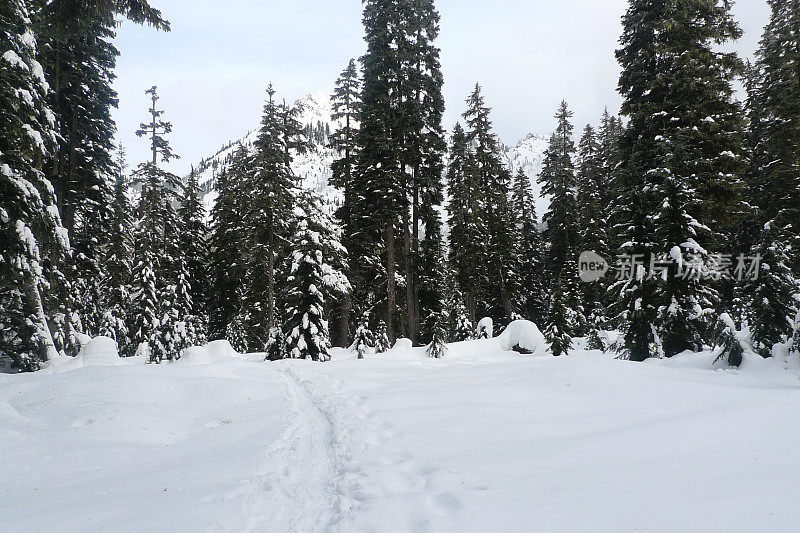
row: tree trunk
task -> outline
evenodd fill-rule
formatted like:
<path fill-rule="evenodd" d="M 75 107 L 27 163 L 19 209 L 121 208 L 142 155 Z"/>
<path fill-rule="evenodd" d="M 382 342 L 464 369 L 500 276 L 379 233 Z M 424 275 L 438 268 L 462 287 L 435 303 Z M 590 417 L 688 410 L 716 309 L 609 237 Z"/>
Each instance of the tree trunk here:
<path fill-rule="evenodd" d="M 47 321 L 35 276 L 28 272 L 24 277 L 27 312 L 28 316 L 32 316 L 36 318 L 35 328 L 41 350 L 40 355 L 44 361 L 48 361 L 52 360 L 58 356 Z"/>
<path fill-rule="evenodd" d="M 274 287 L 275 285 L 273 240 L 274 242 L 274 229 L 271 223 L 268 232 L 268 313 L 268 330 L 275 326 L 275 294 Z"/>
<path fill-rule="evenodd" d="M 419 186 L 417 177 L 419 170 L 415 167 L 413 182 L 412 223 L 412 232 L 411 269 L 409 273 L 410 280 L 409 285 L 411 288 L 409 306 L 412 339 L 415 344 L 418 342 L 420 329 L 419 279 L 418 272 L 419 248 Z"/>
<path fill-rule="evenodd" d="M 386 315 L 387 335 L 390 343 L 394 344 L 396 338 L 394 324 L 394 319 L 396 304 L 395 254 L 395 230 L 393 217 L 390 217 L 385 232 L 387 284 L 387 300 Z"/>
<path fill-rule="evenodd" d="M 351 295 L 348 293 L 343 297 L 341 306 L 340 327 L 340 346 L 345 349 L 349 347 L 350 321 Z"/>

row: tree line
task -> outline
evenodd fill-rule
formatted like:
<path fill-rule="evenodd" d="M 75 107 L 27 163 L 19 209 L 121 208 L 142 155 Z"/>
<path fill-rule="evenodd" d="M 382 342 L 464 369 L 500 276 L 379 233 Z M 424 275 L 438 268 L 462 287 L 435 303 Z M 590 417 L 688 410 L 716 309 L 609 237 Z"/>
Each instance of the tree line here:
<path fill-rule="evenodd" d="M 432 357 L 446 354 L 445 342 L 474 338 L 478 319 L 489 316 L 500 326 L 522 317 L 541 325 L 555 355 L 569 353 L 575 337 L 588 337 L 593 348 L 614 349 L 636 361 L 715 346 L 726 363 L 739 365 L 745 347 L 769 357 L 776 343 L 800 348 L 798 329 L 800 180 L 800 79 L 797 75 L 800 11 L 793 0 L 768 0 L 772 12 L 753 65 L 719 47 L 742 36 L 728 1 L 629 1 L 617 58 L 622 68 L 618 89 L 624 100 L 618 118 L 607 112 L 576 136 L 568 103 L 560 103 L 540 176 L 512 173 L 491 122 L 491 111 L 478 84 L 466 99 L 462 118 L 449 134 L 444 130 L 438 13 L 432 0 L 366 0 L 364 6 L 365 56 L 347 63 L 331 97 L 335 129 L 298 123 L 299 109 L 278 100 L 270 85 L 256 143 L 239 147 L 217 176 L 215 202 L 208 225 L 195 171 L 184 181 L 161 167 L 174 156 L 166 136 L 171 132 L 153 86 L 148 119 L 136 133 L 150 142 L 152 157 L 127 176 L 123 154 L 114 155 L 113 39 L 116 16 L 169 31 L 169 23 L 144 0 L 112 2 L 5 0 L 2 9 L 2 121 L 0 222 L 2 226 L 0 349 L 18 369 L 31 370 L 58 353 L 77 354 L 81 335 L 111 335 L 127 356 L 144 350 L 153 362 L 177 358 L 183 347 L 225 337 L 240 351 L 264 351 L 270 359 L 291 357 L 327 360 L 330 344 L 382 352 L 401 336 L 428 347 Z M 291 169 L 292 157 L 309 149 L 312 140 L 327 140 L 338 154 L 332 166 L 332 184 L 342 190 L 343 202 L 332 215 L 319 197 L 302 189 Z M 593 284 L 578 280 L 578 255 L 590 250 L 610 260 L 632 258 L 627 277 L 620 269 Z M 726 259 L 747 256 L 761 260 L 757 275 L 739 279 L 720 268 Z M 536 179 L 551 202 L 546 213 L 536 213 L 530 180 Z M 736 101 L 735 82 L 745 80 L 747 101 Z M 130 186 L 136 188 L 136 205 L 131 205 Z"/>

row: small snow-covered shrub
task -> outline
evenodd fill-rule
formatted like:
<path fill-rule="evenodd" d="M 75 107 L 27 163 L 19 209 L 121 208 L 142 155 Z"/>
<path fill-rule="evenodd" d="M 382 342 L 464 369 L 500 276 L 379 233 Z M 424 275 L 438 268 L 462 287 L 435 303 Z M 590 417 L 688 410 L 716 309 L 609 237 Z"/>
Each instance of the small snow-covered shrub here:
<path fill-rule="evenodd" d="M 493 337 L 493 331 L 494 325 L 493 321 L 491 317 L 483 317 L 478 323 L 476 331 L 476 338 L 481 339 L 487 339 Z"/>
<path fill-rule="evenodd" d="M 538 355 L 543 355 L 549 353 L 549 347 L 545 337 L 539 329 L 533 322 L 525 320 L 514 320 L 508 326 L 497 338 L 504 350 L 514 350 L 522 353 Z"/>

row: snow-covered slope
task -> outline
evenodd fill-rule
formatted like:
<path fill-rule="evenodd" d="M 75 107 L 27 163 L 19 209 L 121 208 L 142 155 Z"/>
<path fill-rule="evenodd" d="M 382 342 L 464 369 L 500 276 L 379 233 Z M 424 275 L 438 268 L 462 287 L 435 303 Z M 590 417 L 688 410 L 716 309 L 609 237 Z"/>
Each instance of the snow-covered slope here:
<path fill-rule="evenodd" d="M 713 370 L 714 353 L 701 353 L 638 364 L 578 348 L 567 357 L 522 355 L 501 349 L 524 338 L 512 335 L 512 343 L 500 338 L 452 344 L 445 359 L 427 359 L 424 348 L 403 347 L 358 361 L 352 353 L 336 350 L 331 363 L 299 361 L 263 362 L 263 355 L 239 356 L 223 346 L 172 364 L 148 365 L 137 359 L 0 376 L 0 531 L 7 533 L 38 531 L 246 531 L 553 532 L 796 531 L 800 520 L 797 491 L 800 404 L 796 357 L 788 372 L 781 361 L 752 358 L 738 370 Z"/>
<path fill-rule="evenodd" d="M 319 193 L 331 206 L 339 205 L 342 199 L 341 192 L 329 185 L 331 174 L 330 166 L 335 157 L 335 152 L 328 147 L 328 138 L 315 138 L 312 150 L 305 154 L 295 154 L 292 168 L 305 188 Z M 539 218 L 543 215 L 550 202 L 540 194 L 540 187 L 536 183 L 536 178 L 541 170 L 544 151 L 547 147 L 547 138 L 531 134 L 526 137 L 513 146 L 508 146 L 504 148 L 510 169 L 515 173 L 521 167 L 531 180 Z M 226 143 L 216 154 L 204 159 L 194 167 L 199 174 L 199 182 L 205 193 L 205 205 L 209 211 L 216 198 L 214 188 L 218 174 L 229 164 L 234 154 L 240 145 L 251 149 L 258 133 L 257 128 L 248 132 L 240 139 Z M 329 97 L 321 92 L 314 92 L 295 102 L 303 109 L 299 119 L 302 124 L 316 128 L 333 130 L 337 126 L 331 119 L 331 108 Z"/>
<path fill-rule="evenodd" d="M 314 139 L 310 151 L 303 154 L 294 154 L 292 169 L 304 187 L 320 194 L 327 203 L 334 206 L 341 202 L 341 193 L 329 185 L 331 174 L 330 168 L 335 156 L 334 151 L 328 147 L 328 138 L 323 132 L 332 130 L 337 126 L 331 119 L 331 108 L 329 97 L 320 92 L 314 92 L 300 99 L 295 104 L 301 107 L 302 111 L 298 119 L 301 124 L 319 130 L 320 136 Z M 215 191 L 216 179 L 220 172 L 229 165 L 236 151 L 242 146 L 251 150 L 258 135 L 257 123 L 254 129 L 248 132 L 240 139 L 228 142 L 213 155 L 200 161 L 194 168 L 198 175 L 198 180 L 204 192 L 204 203 L 209 213 L 217 195 Z"/>

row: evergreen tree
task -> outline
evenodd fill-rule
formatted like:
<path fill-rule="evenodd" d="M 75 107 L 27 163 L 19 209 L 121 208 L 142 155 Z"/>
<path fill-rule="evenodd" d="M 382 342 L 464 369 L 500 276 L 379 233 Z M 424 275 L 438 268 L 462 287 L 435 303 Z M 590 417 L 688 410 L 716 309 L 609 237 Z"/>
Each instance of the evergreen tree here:
<path fill-rule="evenodd" d="M 118 153 L 112 210 L 112 221 L 109 242 L 105 249 L 104 271 L 105 275 L 102 286 L 103 304 L 105 311 L 100 333 L 116 340 L 119 352 L 123 356 L 132 355 L 127 326 L 129 320 L 127 311 L 130 301 L 130 288 L 133 257 L 132 210 L 128 194 L 128 181 L 125 171 L 126 167 L 124 149 L 120 147 Z"/>
<path fill-rule="evenodd" d="M 439 17 L 431 0 L 369 0 L 365 2 L 364 22 L 367 51 L 363 58 L 363 85 L 358 142 L 358 155 L 353 182 L 358 198 L 349 212 L 352 240 L 348 243 L 354 256 L 367 258 L 354 274 L 358 299 L 372 302 L 383 309 L 390 341 L 394 341 L 398 328 L 415 342 L 419 333 L 422 313 L 420 307 L 421 281 L 431 279 L 430 273 L 423 273 L 420 261 L 425 211 L 441 201 L 439 192 L 442 169 L 442 155 L 445 149 L 441 121 L 444 105 L 441 94 L 442 80 L 438 49 L 433 43 L 438 34 Z M 405 297 L 398 294 L 398 274 L 403 274 Z"/>
<path fill-rule="evenodd" d="M 56 142 L 54 116 L 46 104 L 47 86 L 37 59 L 36 40 L 31 30 L 26 1 L 6 0 L 0 3 L 0 80 L 0 309 L 0 354 L 10 358 L 13 367 L 22 370 L 36 370 L 41 363 L 58 355 L 48 323 L 45 292 L 60 275 L 57 269 L 58 260 L 70 247 L 59 217 L 52 185 L 42 171 L 42 161 Z"/>
<path fill-rule="evenodd" d="M 328 351 L 330 344 L 327 321 L 324 317 L 325 297 L 321 290 L 324 282 L 323 278 L 324 274 L 323 270 L 324 260 L 319 233 L 310 228 L 305 220 L 300 220 L 291 244 L 292 254 L 292 264 L 288 279 L 287 312 L 284 328 L 286 340 L 286 353 L 290 358 L 326 361 L 330 359 Z"/>
<path fill-rule="evenodd" d="M 166 162 L 176 157 L 164 136 L 172 131 L 172 125 L 161 118 L 164 112 L 157 107 L 158 98 L 156 86 L 145 91 L 151 97 L 150 122 L 142 123 L 136 134 L 140 137 L 147 136 L 150 142 L 152 159 L 139 165 L 134 173 L 134 177 L 141 186 L 141 195 L 138 210 L 138 220 L 135 232 L 135 252 L 137 261 L 134 266 L 132 288 L 133 294 L 134 324 L 131 328 L 133 347 L 146 342 L 150 347 L 152 356 L 160 361 L 165 354 L 157 353 L 156 338 L 159 323 L 163 317 L 161 296 L 169 294 L 168 287 L 174 285 L 177 279 L 180 262 L 178 242 L 178 221 L 174 206 L 180 178 L 158 167 L 160 161 Z"/>
<path fill-rule="evenodd" d="M 244 247 L 242 243 L 246 241 L 242 220 L 246 195 L 241 187 L 244 180 L 244 168 L 248 163 L 249 157 L 245 148 L 240 146 L 236 151 L 229 167 L 221 172 L 217 178 L 216 188 L 218 195 L 212 210 L 212 231 L 210 252 L 211 289 L 207 304 L 209 312 L 209 337 L 213 340 L 226 338 L 233 344 L 234 340 L 228 335 L 229 327 L 239 312 L 239 296 L 243 289 L 243 282 L 245 275 Z"/>
<path fill-rule="evenodd" d="M 551 196 L 550 207 L 542 219 L 546 226 L 543 236 L 547 244 L 547 279 L 558 280 L 558 291 L 553 292 L 548 313 L 551 323 L 560 320 L 560 324 L 552 324 L 559 329 L 559 335 L 571 335 L 585 332 L 586 322 L 577 281 L 577 260 L 580 253 L 580 244 L 577 192 L 577 181 L 573 159 L 576 151 L 573 139 L 573 127 L 570 121 L 573 114 L 569 109 L 567 103 L 562 101 L 555 116 L 558 122 L 557 129 L 551 137 L 544 159 L 542 171 L 538 179 L 542 186 L 542 193 Z M 570 314 L 563 314 L 564 309 L 575 310 Z"/>
<path fill-rule="evenodd" d="M 358 359 L 363 359 L 365 354 L 372 348 L 375 346 L 375 337 L 372 331 L 369 329 L 366 315 L 359 324 L 355 334 L 353 347 L 358 355 Z"/>
<path fill-rule="evenodd" d="M 707 268 L 710 254 L 725 248 L 730 228 L 741 210 L 738 201 L 742 155 L 742 119 L 739 106 L 733 99 L 732 79 L 742 68 L 736 54 L 718 51 L 719 45 L 738 38 L 742 33 L 730 15 L 731 2 L 698 0 L 658 3 L 647 0 L 632 0 L 623 21 L 624 31 L 617 57 L 623 69 L 618 87 L 623 97 L 622 112 L 630 122 L 621 140 L 620 191 L 614 214 L 619 242 L 624 243 L 618 253 L 655 263 L 666 261 L 670 268 L 661 276 L 644 276 L 644 265 L 636 265 L 634 275 L 613 285 L 617 319 L 624 333 L 625 347 L 631 359 L 641 360 L 662 354 L 668 356 L 712 343 L 716 311 L 719 304 L 717 281 L 684 273 L 688 265 L 699 271 Z"/>
<path fill-rule="evenodd" d="M 380 320 L 376 329 L 374 337 L 375 343 L 375 353 L 377 354 L 384 353 L 389 350 L 390 346 L 387 334 L 387 330 L 385 322 L 382 320 Z"/>
<path fill-rule="evenodd" d="M 249 193 L 244 206 L 242 225 L 243 236 L 247 244 L 244 254 L 245 273 L 244 302 L 251 320 L 247 325 L 248 345 L 264 347 L 271 328 L 277 324 L 277 318 L 280 314 L 277 300 L 280 259 L 286 255 L 291 221 L 290 211 L 293 204 L 294 179 L 287 158 L 288 132 L 284 130 L 284 119 L 281 115 L 281 108 L 274 100 L 275 91 L 270 83 L 267 92 L 268 97 L 264 107 L 261 125 L 250 170 L 246 174 L 242 186 Z"/>
<path fill-rule="evenodd" d="M 530 186 L 530 179 L 520 168 L 514 178 L 512 193 L 512 208 L 515 226 L 514 230 L 515 244 L 515 292 L 517 296 L 517 309 L 523 318 L 542 324 L 545 317 L 546 299 L 546 292 L 543 279 L 544 267 L 542 259 L 544 248 L 538 224 L 534 201 Z"/>
<path fill-rule="evenodd" d="M 769 0 L 771 15 L 761 40 L 749 92 L 752 155 L 748 182 L 755 214 L 747 219 L 746 225 L 760 230 L 749 256 L 761 255 L 763 267 L 757 279 L 747 281 L 744 292 L 747 303 L 745 315 L 751 326 L 754 348 L 765 357 L 771 355 L 772 345 L 793 336 L 791 324 L 799 306 L 797 295 L 800 291 L 800 190 L 800 142 L 797 136 L 800 124 L 797 65 L 800 60 L 800 36 L 797 32 L 800 16 L 797 3 L 791 0 Z"/>
<path fill-rule="evenodd" d="M 606 216 L 601 192 L 604 160 L 603 148 L 590 124 L 584 130 L 579 142 L 578 153 L 579 170 L 577 177 L 577 204 L 580 208 L 578 219 L 578 240 L 581 244 L 581 251 L 592 251 L 607 259 L 611 257 L 606 229 L 608 222 Z M 603 279 L 592 283 L 581 284 L 581 297 L 590 336 L 596 340 L 593 344 L 597 348 L 597 333 L 605 328 L 605 306 L 603 301 L 607 288 Z"/>
<path fill-rule="evenodd" d="M 331 119 L 340 125 L 331 135 L 331 145 L 337 152 L 339 156 L 332 164 L 331 184 L 342 189 L 344 198 L 342 206 L 337 210 L 336 215 L 343 228 L 342 242 L 347 248 L 352 237 L 352 229 L 350 225 L 350 209 L 357 200 L 352 186 L 354 169 L 357 153 L 357 136 L 361 94 L 361 84 L 355 61 L 351 59 L 346 69 L 342 72 L 337 80 L 333 95 L 331 96 L 332 112 Z M 352 307 L 351 297 L 349 293 L 342 298 L 339 321 L 340 329 L 339 338 L 341 347 L 348 347 L 350 340 L 350 318 Z"/>
<path fill-rule="evenodd" d="M 432 339 L 426 350 L 428 357 L 439 359 L 445 357 L 448 351 L 448 348 L 446 344 L 446 326 L 445 328 L 446 318 L 444 313 L 438 313 L 434 325 Z"/>
<path fill-rule="evenodd" d="M 464 296 L 469 321 L 475 322 L 478 313 L 484 311 L 482 304 L 489 285 L 488 274 L 484 261 L 488 254 L 488 231 L 484 217 L 485 209 L 485 202 L 466 134 L 458 122 L 454 127 L 449 154 L 449 164 L 447 172 L 447 183 L 449 198 L 447 208 L 449 223 L 449 264 L 453 271 L 455 283 Z"/>
<path fill-rule="evenodd" d="M 159 301 L 155 274 L 152 268 L 154 258 L 147 253 L 143 253 L 137 257 L 138 261 L 135 267 L 132 282 L 133 291 L 131 295 L 131 324 L 128 328 L 130 335 L 131 347 L 135 353 L 144 342 L 152 348 L 154 340 L 153 336 L 158 324 Z"/>
<path fill-rule="evenodd" d="M 104 276 L 102 236 L 111 230 L 111 209 L 114 168 L 112 157 L 116 127 L 110 113 L 117 105 L 117 93 L 113 90 L 114 72 L 118 52 L 113 43 L 119 15 L 138 24 L 146 23 L 159 29 L 169 30 L 169 23 L 144 0 L 101 0 L 90 2 L 79 0 L 32 0 L 35 27 L 41 43 L 39 57 L 50 88 L 50 103 L 55 114 L 58 142 L 45 162 L 46 172 L 54 188 L 62 221 L 70 237 L 74 251 L 70 256 L 61 280 L 60 313 L 71 318 L 63 323 L 80 324 L 81 332 L 97 334 L 104 312 L 101 295 Z M 68 348 L 66 353 L 75 353 L 75 348 Z M 63 337 L 71 337 L 72 333 L 64 332 Z"/>
<path fill-rule="evenodd" d="M 155 328 L 152 337 L 153 341 L 150 347 L 150 363 L 160 363 L 165 360 L 172 361 L 178 359 L 184 343 L 182 339 L 176 289 L 176 285 L 166 285 L 161 290 L 158 296 L 160 307 Z"/>
<path fill-rule="evenodd" d="M 283 359 L 287 357 L 287 351 L 286 353 L 287 343 L 282 328 L 278 326 L 274 326 L 269 332 L 265 348 L 266 356 L 267 360 L 274 361 Z M 235 331 L 230 331 L 229 335 L 234 334 L 232 338 L 236 338 L 240 336 Z M 241 321 L 235 320 L 233 324 L 236 326 L 241 323 Z M 242 342 L 244 342 L 243 333 L 242 331 Z"/>
<path fill-rule="evenodd" d="M 191 302 L 191 306 L 183 310 L 182 316 L 199 328 L 195 333 L 204 336 L 204 325 L 207 315 L 207 295 L 210 291 L 210 282 L 208 268 L 208 259 L 209 253 L 207 241 L 207 230 L 205 222 L 205 209 L 202 203 L 201 192 L 193 167 L 187 180 L 183 187 L 183 193 L 178 214 L 180 221 L 181 233 L 179 239 L 179 243 L 181 259 L 181 273 L 187 286 L 188 296 L 186 300 Z"/>
<path fill-rule="evenodd" d="M 552 296 L 549 313 L 549 319 L 543 332 L 545 337 L 550 344 L 552 355 L 556 356 L 565 355 L 572 347 L 572 337 L 570 332 L 574 327 L 575 320 L 574 313 L 565 303 L 567 299 L 564 295 L 564 287 L 566 284 L 562 277 L 556 283 Z"/>
<path fill-rule="evenodd" d="M 477 311 L 483 315 L 489 315 L 498 320 L 510 320 L 513 314 L 513 298 L 511 282 L 514 278 L 513 221 L 509 204 L 510 182 L 510 174 L 503 161 L 500 144 L 492 130 L 490 110 L 485 104 L 480 85 L 476 84 L 475 89 L 467 99 L 467 109 L 463 116 L 467 125 L 467 141 L 472 147 L 471 165 L 475 172 L 478 188 L 483 198 L 481 216 L 486 228 L 486 253 L 480 259 L 488 277 L 488 286 L 483 309 Z"/>

